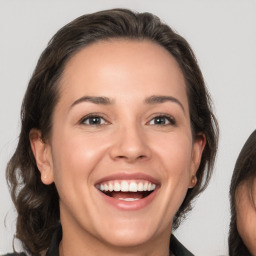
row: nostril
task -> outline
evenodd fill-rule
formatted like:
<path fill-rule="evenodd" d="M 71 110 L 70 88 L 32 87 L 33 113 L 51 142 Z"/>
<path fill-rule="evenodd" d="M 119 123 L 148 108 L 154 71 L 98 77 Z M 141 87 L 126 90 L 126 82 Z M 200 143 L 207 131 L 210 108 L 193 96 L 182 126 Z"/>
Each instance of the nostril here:
<path fill-rule="evenodd" d="M 119 155 L 119 156 L 117 156 L 117 158 L 125 159 L 125 158 L 128 158 L 128 156 Z M 137 159 L 143 159 L 143 158 L 146 158 L 146 156 L 145 155 L 140 155 L 137 157 Z M 136 158 L 136 157 L 135 158 Z"/>
<path fill-rule="evenodd" d="M 127 158 L 128 157 L 126 157 L 121 155 L 116 157 L 122 159 Z"/>
<path fill-rule="evenodd" d="M 138 160 L 143 160 L 147 158 L 147 156 L 145 155 L 141 155 L 135 156 L 137 155 L 131 156 L 132 155 L 127 156 L 123 155 L 119 155 L 115 157 L 116 161 L 117 159 L 122 160 L 124 160 L 128 162 L 132 162 Z"/>

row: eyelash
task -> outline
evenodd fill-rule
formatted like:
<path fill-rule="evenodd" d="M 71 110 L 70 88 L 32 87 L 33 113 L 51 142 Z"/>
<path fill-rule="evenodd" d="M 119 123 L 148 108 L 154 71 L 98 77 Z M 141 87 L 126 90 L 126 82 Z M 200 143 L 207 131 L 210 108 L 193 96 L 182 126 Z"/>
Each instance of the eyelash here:
<path fill-rule="evenodd" d="M 166 126 L 170 125 L 174 126 L 176 125 L 176 121 L 173 117 L 173 116 L 166 114 L 159 114 L 157 115 L 151 119 L 148 123 L 148 125 L 164 126 Z M 158 119 L 162 118 L 160 119 L 165 118 L 163 119 L 167 120 L 168 123 L 164 123 L 163 125 L 163 123 L 157 124 L 150 124 L 151 121 Z"/>
<path fill-rule="evenodd" d="M 79 123 L 82 124 L 90 126 L 100 126 L 109 124 L 108 120 L 107 122 L 105 118 L 98 114 L 92 113 L 90 114 L 89 114 L 82 118 Z M 89 123 L 94 119 L 99 119 L 104 120 L 104 124 L 100 123 L 101 124 L 95 123 Z M 90 122 L 88 123 L 86 123 L 88 121 Z"/>
<path fill-rule="evenodd" d="M 99 114 L 93 113 L 91 113 L 82 118 L 79 123 L 84 125 L 93 126 L 101 126 L 105 125 L 110 124 L 106 119 Z M 173 116 L 166 114 L 159 114 L 155 116 L 148 122 L 147 121 L 147 125 L 166 126 L 170 126 L 168 125 L 174 126 L 176 125 L 176 121 L 173 117 Z M 155 121 L 158 119 L 165 119 L 164 123 L 158 123 L 150 124 L 151 122 L 155 120 Z M 97 120 L 99 121 L 100 119 L 102 122 L 102 119 L 104 123 L 98 123 L 97 124 Z M 92 120 L 94 119 L 98 119 L 96 120 Z M 90 121 L 92 121 L 92 123 L 91 124 Z M 93 122 L 95 122 L 96 121 L 96 123 L 93 123 Z M 89 123 L 85 123 L 88 122 L 90 122 Z"/>

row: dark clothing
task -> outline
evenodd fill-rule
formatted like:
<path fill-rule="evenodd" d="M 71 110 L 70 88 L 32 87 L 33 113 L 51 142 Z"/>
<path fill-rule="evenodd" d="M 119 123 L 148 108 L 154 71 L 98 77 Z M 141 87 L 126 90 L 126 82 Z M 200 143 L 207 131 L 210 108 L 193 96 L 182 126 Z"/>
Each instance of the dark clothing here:
<path fill-rule="evenodd" d="M 50 246 L 47 252 L 46 256 L 59 256 L 59 244 L 62 238 L 62 230 L 60 225 L 55 232 L 54 232 Z M 170 241 L 170 252 L 171 256 L 173 254 L 176 256 L 193 256 L 193 254 L 188 251 L 175 237 L 175 236 L 172 235 Z M 6 254 L 8 255 L 3 255 L 6 256 L 18 256 L 18 254 Z M 20 256 L 25 256 L 25 254 L 20 254 Z"/>
<path fill-rule="evenodd" d="M 26 254 L 24 253 L 9 253 L 11 254 L 7 253 L 9 254 L 0 255 L 1 256 L 26 256 Z"/>
<path fill-rule="evenodd" d="M 177 240 L 175 236 L 172 235 L 170 241 L 170 253 L 172 252 L 176 256 L 195 256 L 190 252 Z"/>
<path fill-rule="evenodd" d="M 55 232 L 53 235 L 51 243 L 46 255 L 47 256 L 59 256 L 59 244 L 62 238 L 62 230 L 61 225 Z"/>

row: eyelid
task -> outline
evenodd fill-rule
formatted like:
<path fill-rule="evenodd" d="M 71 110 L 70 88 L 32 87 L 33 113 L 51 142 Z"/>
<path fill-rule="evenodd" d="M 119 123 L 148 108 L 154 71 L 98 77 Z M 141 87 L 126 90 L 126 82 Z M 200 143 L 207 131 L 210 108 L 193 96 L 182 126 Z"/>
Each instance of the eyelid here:
<path fill-rule="evenodd" d="M 147 123 L 147 125 L 163 126 L 173 125 L 174 127 L 176 124 L 176 120 L 172 115 L 164 113 L 157 113 L 153 115 Z M 167 124 L 161 124 L 163 125 L 159 124 L 158 125 L 156 124 L 150 124 L 150 122 L 154 119 L 159 117 L 165 118 L 170 122 Z"/>
<path fill-rule="evenodd" d="M 101 114 L 103 113 L 93 112 L 95 113 L 90 113 L 84 116 L 80 119 L 78 123 L 83 125 L 87 125 L 90 126 L 90 125 L 85 123 L 86 120 L 90 118 L 97 117 L 95 118 L 100 118 L 104 119 L 105 123 L 103 124 L 97 124 L 99 125 L 98 126 L 110 124 L 110 123 L 105 116 L 106 115 Z M 97 126 L 97 125 L 93 125 L 96 126 Z"/>

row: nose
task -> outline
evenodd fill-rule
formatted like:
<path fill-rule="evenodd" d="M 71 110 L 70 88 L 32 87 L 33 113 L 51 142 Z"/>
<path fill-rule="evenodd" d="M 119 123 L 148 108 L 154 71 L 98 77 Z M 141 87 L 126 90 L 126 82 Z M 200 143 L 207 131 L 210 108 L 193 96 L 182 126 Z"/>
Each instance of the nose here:
<path fill-rule="evenodd" d="M 121 128 L 116 132 L 114 140 L 110 151 L 110 155 L 113 160 L 118 160 L 122 159 L 129 163 L 135 162 L 139 160 L 145 159 L 149 159 L 151 156 L 151 152 L 145 132 L 145 130 L 143 133 L 143 128 L 137 127 L 135 124 L 132 128 L 131 126 Z"/>

